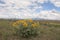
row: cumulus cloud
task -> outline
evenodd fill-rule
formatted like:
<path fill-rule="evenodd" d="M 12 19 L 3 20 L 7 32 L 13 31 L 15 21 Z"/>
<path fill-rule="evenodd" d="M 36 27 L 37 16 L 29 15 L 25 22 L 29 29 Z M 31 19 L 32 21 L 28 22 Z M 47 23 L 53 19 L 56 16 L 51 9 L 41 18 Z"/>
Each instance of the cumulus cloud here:
<path fill-rule="evenodd" d="M 47 0 L 37 0 L 41 3 L 43 3 L 49 1 Z"/>
<path fill-rule="evenodd" d="M 50 0 L 55 6 L 60 7 L 60 0 Z"/>
<path fill-rule="evenodd" d="M 26 7 L 31 4 L 31 2 L 27 0 L 4 0 L 3 2 L 7 3 L 2 5 L 2 6 L 0 4 L 1 8 L 3 5 L 3 7 L 5 7 L 0 9 L 1 10 L 0 15 L 3 15 L 1 16 L 6 15 L 7 17 L 6 18 L 31 18 L 36 16 L 36 15 L 31 13 L 33 13 L 33 10 L 31 10 L 28 8 Z M 23 10 L 22 11 L 20 10 L 22 7 Z M 36 9 L 38 7 L 33 8 Z M 13 3 L 14 5 L 15 6 L 12 5 Z M 41 8 L 40 6 L 39 8 Z M 5 16 L 3 17 L 5 18 Z M 13 7 L 12 8 L 12 6 L 13 6 Z"/>
<path fill-rule="evenodd" d="M 7 5 L 10 5 L 11 6 L 13 4 L 15 5 L 15 7 L 18 7 L 19 8 L 19 7 L 25 7 L 31 3 L 28 0 L 5 0 Z M 11 4 L 11 5 L 10 4 Z"/>
<path fill-rule="evenodd" d="M 48 1 L 48 0 L 4 0 L 4 1 L 6 4 L 0 4 L 0 18 L 17 18 L 17 19 L 43 18 L 43 19 L 52 19 L 52 20 L 55 19 L 55 20 L 60 18 L 60 16 L 59 16 L 60 14 L 57 12 L 55 10 L 53 11 L 53 10 L 50 10 L 50 11 L 41 10 L 41 11 L 39 11 L 39 12 L 38 11 L 39 9 L 43 9 L 41 5 L 38 7 L 37 4 L 35 3 L 37 1 L 39 3 L 40 2 L 40 3 L 44 3 L 45 1 Z M 56 5 L 56 6 L 59 5 L 60 3 L 56 3 L 56 1 L 53 0 L 50 1 L 55 4 L 54 5 Z M 33 3 L 32 3 L 33 2 Z M 55 3 L 56 3 L 56 4 Z M 59 7 L 59 6 L 58 6 Z M 37 9 L 38 9 L 38 10 Z M 38 12 L 38 13 L 37 13 Z"/>
<path fill-rule="evenodd" d="M 41 11 L 39 15 L 39 18 L 47 19 L 54 20 L 60 20 L 59 18 L 60 18 L 59 14 L 60 16 L 60 13 L 59 13 L 54 10 L 49 10 L 51 11 Z"/>

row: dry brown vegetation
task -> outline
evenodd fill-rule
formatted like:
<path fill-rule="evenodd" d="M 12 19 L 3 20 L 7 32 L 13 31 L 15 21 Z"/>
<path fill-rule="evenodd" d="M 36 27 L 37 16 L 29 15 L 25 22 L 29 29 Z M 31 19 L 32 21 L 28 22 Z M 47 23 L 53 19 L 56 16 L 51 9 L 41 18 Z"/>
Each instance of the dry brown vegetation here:
<path fill-rule="evenodd" d="M 20 38 L 16 33 L 15 35 L 15 30 L 13 26 L 12 28 L 12 22 L 15 22 L 17 20 L 0 20 L 0 40 L 60 40 L 60 21 L 50 21 L 46 20 L 48 21 L 44 20 L 46 21 L 42 20 L 35 20 L 33 21 L 38 21 L 40 24 L 40 29 L 39 27 L 40 31 L 40 35 L 36 37 L 28 38 L 30 39 L 26 38 Z"/>

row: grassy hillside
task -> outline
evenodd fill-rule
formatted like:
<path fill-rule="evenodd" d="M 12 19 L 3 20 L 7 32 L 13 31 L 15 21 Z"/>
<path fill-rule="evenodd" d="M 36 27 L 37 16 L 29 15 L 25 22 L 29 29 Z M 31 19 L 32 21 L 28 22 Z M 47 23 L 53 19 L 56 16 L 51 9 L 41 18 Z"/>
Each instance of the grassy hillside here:
<path fill-rule="evenodd" d="M 41 22 L 39 19 L 38 21 L 40 24 L 40 36 L 38 36 L 34 38 L 28 39 L 31 40 L 60 40 L 60 21 L 50 21 L 46 20 L 48 21 L 41 20 Z M 24 38 L 19 38 L 19 36 L 15 34 L 15 30 L 16 31 L 14 27 L 13 28 L 12 23 L 16 21 L 17 20 L 2 20 L 1 18 L 0 23 L 0 40 L 21 40 L 19 39 L 24 40 L 29 40 Z M 36 21 L 38 20 L 33 20 Z"/>

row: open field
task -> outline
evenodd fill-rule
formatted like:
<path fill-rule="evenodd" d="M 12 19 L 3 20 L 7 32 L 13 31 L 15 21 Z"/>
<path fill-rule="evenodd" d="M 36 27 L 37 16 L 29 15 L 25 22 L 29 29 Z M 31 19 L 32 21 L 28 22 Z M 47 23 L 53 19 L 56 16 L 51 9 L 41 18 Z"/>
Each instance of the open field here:
<path fill-rule="evenodd" d="M 40 20 L 35 20 L 33 21 L 38 21 L 40 23 L 40 28 L 39 26 L 40 30 L 40 36 L 38 36 L 34 38 L 27 39 L 23 38 L 21 38 L 17 35 L 15 34 L 15 30 L 16 31 L 12 25 L 12 23 L 16 21 L 17 20 L 2 20 L 1 18 L 0 23 L 0 40 L 60 40 L 60 21 L 50 21 L 46 20 L 48 21 L 44 20 L 46 21 L 43 20 L 39 21 Z"/>

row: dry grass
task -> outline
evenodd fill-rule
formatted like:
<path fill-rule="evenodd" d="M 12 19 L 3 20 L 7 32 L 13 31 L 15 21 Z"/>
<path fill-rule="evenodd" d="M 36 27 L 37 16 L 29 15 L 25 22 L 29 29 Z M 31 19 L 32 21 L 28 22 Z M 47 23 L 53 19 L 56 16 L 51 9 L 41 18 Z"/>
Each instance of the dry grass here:
<path fill-rule="evenodd" d="M 11 24 L 13 22 L 17 20 L 0 20 L 0 40 L 60 40 L 60 20 L 59 22 L 57 21 L 39 21 L 41 26 L 40 29 L 39 27 L 41 34 L 40 32 L 40 36 L 34 37 L 36 38 L 33 37 L 29 39 L 21 38 L 17 35 L 16 36 L 15 31 Z M 58 24 L 59 24 L 59 25 L 58 26 Z"/>

